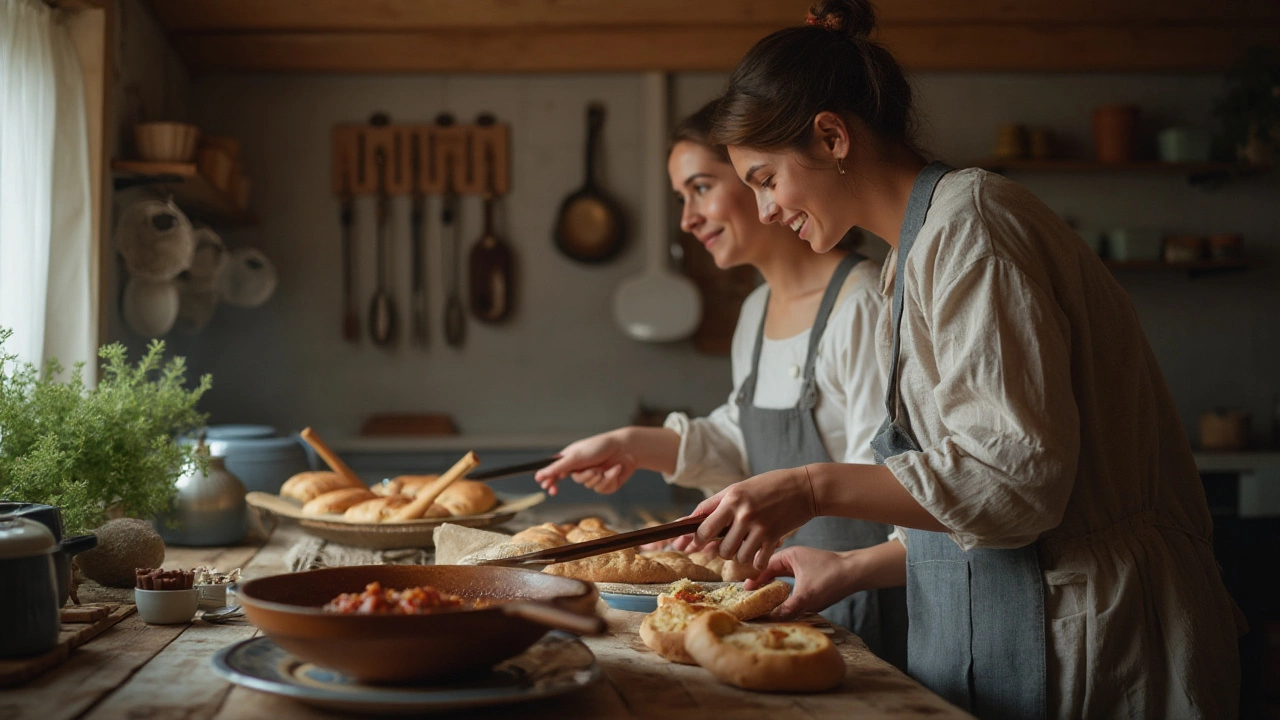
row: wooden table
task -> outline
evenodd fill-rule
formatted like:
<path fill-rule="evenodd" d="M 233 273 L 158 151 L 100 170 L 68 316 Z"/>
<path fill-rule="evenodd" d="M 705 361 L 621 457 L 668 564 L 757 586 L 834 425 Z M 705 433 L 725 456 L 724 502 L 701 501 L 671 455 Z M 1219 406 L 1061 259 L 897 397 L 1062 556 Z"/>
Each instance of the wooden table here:
<path fill-rule="evenodd" d="M 857 637 L 838 629 L 836 639 L 849 668 L 845 683 L 836 691 L 821 694 L 781 695 L 747 692 L 720 683 L 702 668 L 669 663 L 644 647 L 636 633 L 643 614 L 608 610 L 610 633 L 603 637 L 585 639 L 605 672 L 605 679 L 576 694 L 466 713 L 466 717 L 562 719 L 567 717 L 672 718 L 677 715 L 730 720 L 737 718 L 971 718 L 873 655 Z M 180 626 L 149 626 L 134 614 L 75 651 L 69 661 L 26 684 L 0 692 L 0 719 L 56 720 L 121 718 L 248 719 L 280 720 L 298 718 L 331 720 L 335 715 L 283 698 L 232 685 L 215 676 L 208 659 L 220 648 L 256 636 L 256 628 L 246 625 L 212 625 L 199 620 Z M 297 527 L 286 525 L 276 530 L 263 544 L 221 548 L 169 548 L 165 568 L 211 565 L 223 569 L 242 567 L 247 578 L 286 572 L 285 553 L 301 536 Z"/>

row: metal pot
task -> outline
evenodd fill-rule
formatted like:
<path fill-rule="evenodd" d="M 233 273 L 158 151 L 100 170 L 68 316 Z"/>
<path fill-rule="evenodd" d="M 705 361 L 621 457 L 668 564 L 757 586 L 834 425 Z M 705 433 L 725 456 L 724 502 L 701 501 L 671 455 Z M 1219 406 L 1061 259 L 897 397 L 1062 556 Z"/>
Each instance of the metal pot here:
<path fill-rule="evenodd" d="M 29 519 L 38 522 L 46 527 L 54 537 L 56 547 L 53 554 L 57 587 L 58 607 L 65 605 L 70 595 L 71 579 L 71 561 L 74 556 L 97 547 L 97 536 L 91 533 L 64 539 L 65 531 L 60 507 L 43 504 L 0 501 L 0 516 L 10 515 Z"/>
<path fill-rule="evenodd" d="M 58 643 L 60 624 L 57 583 L 55 578 L 53 555 L 57 548 L 53 533 L 39 522 L 12 516 L 0 516 L 0 585 L 6 589 L 0 595 L 0 658 L 17 658 L 38 655 L 52 650 Z"/>
<path fill-rule="evenodd" d="M 207 474 L 194 467 L 176 480 L 177 495 L 170 512 L 159 515 L 153 522 L 155 528 L 165 542 L 172 545 L 203 546 L 232 545 L 244 538 L 248 527 L 247 505 L 245 501 L 246 488 L 237 476 L 228 471 L 223 457 L 213 456 L 208 458 L 209 468 Z"/>

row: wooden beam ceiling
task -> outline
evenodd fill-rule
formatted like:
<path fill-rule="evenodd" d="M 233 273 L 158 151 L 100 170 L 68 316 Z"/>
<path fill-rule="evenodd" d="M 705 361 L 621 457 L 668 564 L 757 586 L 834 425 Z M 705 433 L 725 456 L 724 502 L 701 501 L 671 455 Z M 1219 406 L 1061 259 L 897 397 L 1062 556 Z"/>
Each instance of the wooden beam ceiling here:
<path fill-rule="evenodd" d="M 529 72 L 550 71 L 729 70 L 758 38 L 802 20 L 810 0 L 305 0 L 149 0 L 151 9 L 192 71 L 381 72 Z M 912 71 L 1220 71 L 1251 44 L 1280 45 L 1280 3 L 1273 0 L 1081 0 L 884 0 L 879 8 L 879 38 Z"/>

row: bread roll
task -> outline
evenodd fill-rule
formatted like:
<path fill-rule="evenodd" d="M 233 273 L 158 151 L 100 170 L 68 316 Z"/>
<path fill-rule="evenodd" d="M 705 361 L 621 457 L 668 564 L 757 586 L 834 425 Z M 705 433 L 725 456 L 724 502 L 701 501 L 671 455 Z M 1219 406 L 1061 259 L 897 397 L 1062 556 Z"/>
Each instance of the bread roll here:
<path fill-rule="evenodd" d="M 681 580 L 674 583 L 668 591 L 659 595 L 658 600 L 659 606 L 680 601 L 698 604 L 712 605 L 740 620 L 749 620 L 766 614 L 784 602 L 791 593 L 790 585 L 779 579 L 752 591 L 747 591 L 741 584 L 731 584 L 715 590 L 709 590 L 698 584 L 687 580 Z"/>
<path fill-rule="evenodd" d="M 436 504 L 446 509 L 450 515 L 457 517 L 481 514 L 490 510 L 497 504 L 497 499 L 492 489 L 486 484 L 481 482 L 459 479 L 454 482 L 440 494 L 435 501 Z"/>
<path fill-rule="evenodd" d="M 357 488 L 345 488 L 324 493 L 305 503 L 302 509 L 305 514 L 314 515 L 320 515 L 332 513 L 343 513 L 351 507 L 357 504 L 377 497 L 374 493 L 362 486 Z"/>
<path fill-rule="evenodd" d="M 398 508 L 410 502 L 410 498 L 396 495 L 387 497 L 377 497 L 360 502 L 350 507 L 343 513 L 344 519 L 356 522 L 364 522 L 373 523 L 384 522 Z"/>
<path fill-rule="evenodd" d="M 554 524 L 545 522 L 543 525 L 531 527 L 517 533 L 510 540 L 510 544 L 529 545 L 537 545 L 539 549 L 548 549 L 568 544 L 567 539 L 559 533 Z"/>
<path fill-rule="evenodd" d="M 695 605 L 677 601 L 662 606 L 645 616 L 640 626 L 639 635 L 645 645 L 663 657 L 673 662 L 692 665 L 697 663 L 688 653 L 684 646 L 686 629 L 690 621 L 698 615 L 715 609 L 708 606 Z"/>
<path fill-rule="evenodd" d="M 282 485 L 279 494 L 283 497 L 296 499 L 304 504 L 327 492 L 344 488 L 359 487 L 337 473 L 328 471 L 306 471 L 294 475 Z"/>
<path fill-rule="evenodd" d="M 403 475 L 395 477 L 383 484 L 383 494 L 391 495 L 396 494 L 404 495 L 411 498 L 416 496 L 417 492 L 426 485 L 436 480 L 439 476 L 434 474 L 426 475 Z"/>
<path fill-rule="evenodd" d="M 570 543 L 582 542 L 618 534 L 617 532 L 607 527 L 599 517 L 589 517 L 582 520 L 565 534 Z"/>
<path fill-rule="evenodd" d="M 721 611 L 710 611 L 692 617 L 684 634 L 684 649 L 696 662 L 723 682 L 749 690 L 793 692 L 816 692 L 831 689 L 841 684 L 845 674 L 844 660 L 829 638 L 819 630 L 805 625 L 786 625 L 770 624 L 755 626 L 743 624 L 731 615 Z"/>

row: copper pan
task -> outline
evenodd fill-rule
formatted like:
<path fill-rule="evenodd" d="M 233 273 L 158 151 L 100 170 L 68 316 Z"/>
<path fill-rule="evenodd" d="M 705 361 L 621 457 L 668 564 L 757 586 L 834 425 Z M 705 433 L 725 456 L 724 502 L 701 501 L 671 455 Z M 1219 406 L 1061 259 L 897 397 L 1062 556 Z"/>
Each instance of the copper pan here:
<path fill-rule="evenodd" d="M 605 622 L 594 613 L 598 594 L 592 584 L 522 569 L 492 567 L 379 565 L 332 568 L 260 578 L 244 583 L 238 593 L 248 620 L 281 647 L 299 658 L 363 682 L 394 683 L 437 680 L 474 673 L 521 653 L 553 627 L 584 635 L 604 632 Z M 321 606 L 341 593 L 359 592 L 375 580 L 387 588 L 429 586 L 470 599 L 488 598 L 507 601 L 493 607 L 470 610 L 450 610 L 422 615 L 343 615 L 323 612 Z"/>

